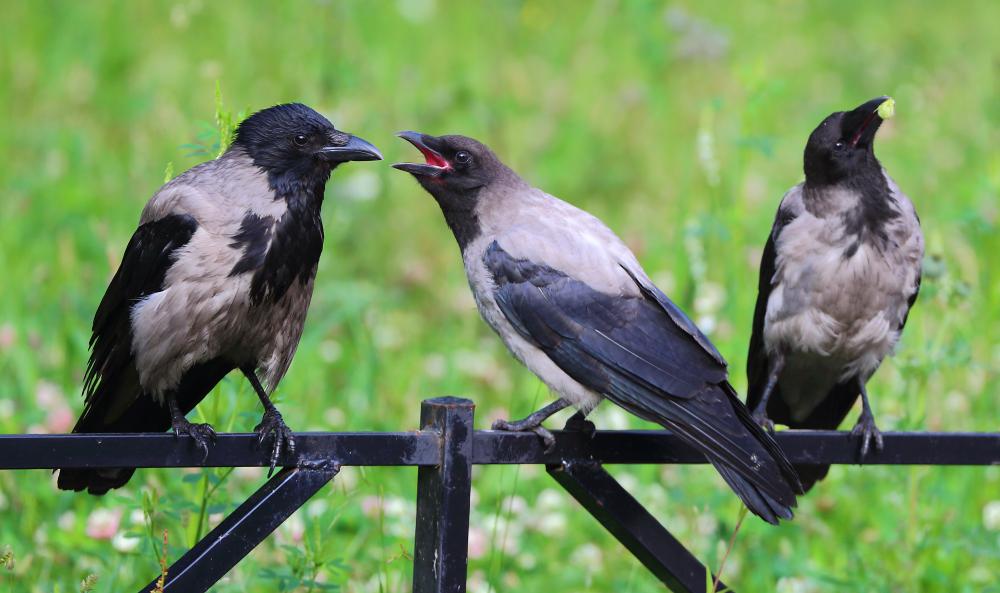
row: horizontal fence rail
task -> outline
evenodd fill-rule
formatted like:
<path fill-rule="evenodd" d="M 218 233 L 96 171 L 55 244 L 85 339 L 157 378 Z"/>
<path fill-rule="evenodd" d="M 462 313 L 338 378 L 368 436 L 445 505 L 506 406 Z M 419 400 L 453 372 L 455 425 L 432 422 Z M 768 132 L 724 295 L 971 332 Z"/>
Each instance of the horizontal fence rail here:
<path fill-rule="evenodd" d="M 266 467 L 270 463 L 267 450 L 261 449 L 255 434 L 218 434 L 218 441 L 210 447 L 207 459 L 186 435 L 178 438 L 170 434 L 146 434 L 0 435 L 0 470 L 27 469 L 136 467 L 145 468 L 190 467 Z M 598 431 L 591 440 L 577 432 L 553 431 L 557 443 L 552 453 L 546 453 L 540 439 L 532 433 L 509 433 L 485 430 L 474 432 L 472 440 L 472 465 L 516 464 L 558 464 L 567 459 L 585 459 L 607 464 L 706 464 L 704 456 L 667 431 Z M 440 461 L 439 435 L 431 430 L 393 433 L 295 433 L 296 459 L 282 458 L 281 465 L 293 465 L 314 460 L 332 459 L 343 466 L 436 466 Z M 884 450 L 868 452 L 863 465 L 1000 465 L 1000 433 L 884 432 Z M 775 439 L 793 464 L 858 464 L 859 439 L 843 431 L 788 431 L 777 432 Z"/>
<path fill-rule="evenodd" d="M 712 582 L 709 571 L 604 468 L 603 464 L 706 464 L 706 458 L 668 431 L 599 431 L 591 437 L 579 431 L 554 431 L 555 447 L 547 452 L 536 434 L 473 430 L 474 405 L 470 400 L 448 397 L 423 401 L 419 431 L 379 433 L 297 433 L 295 455 L 286 454 L 278 461 L 283 468 L 169 568 L 163 592 L 203 593 L 207 591 L 279 525 L 335 477 L 341 466 L 418 466 L 413 583 L 413 593 L 464 593 L 468 562 L 467 547 L 473 465 L 543 464 L 550 475 L 669 589 L 677 593 L 706 593 Z M 0 435 L 0 470 L 92 468 L 269 467 L 269 453 L 253 434 L 220 434 L 206 457 L 190 437 L 161 434 Z M 1000 433 L 956 433 L 884 432 L 884 449 L 867 454 L 864 465 L 1000 465 Z M 861 440 L 843 431 L 787 431 L 774 435 L 789 460 L 796 464 L 858 464 Z M 140 591 L 160 590 L 155 580 Z"/>

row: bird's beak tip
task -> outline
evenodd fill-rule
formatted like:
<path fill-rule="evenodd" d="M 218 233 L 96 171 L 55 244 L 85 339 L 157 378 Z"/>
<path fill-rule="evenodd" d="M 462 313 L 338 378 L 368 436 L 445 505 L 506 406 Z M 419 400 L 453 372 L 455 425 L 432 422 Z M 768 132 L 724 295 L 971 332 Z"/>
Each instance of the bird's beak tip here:
<path fill-rule="evenodd" d="M 384 158 L 380 151 L 373 145 L 367 141 L 357 136 L 352 135 L 344 146 L 328 146 L 321 149 L 318 154 L 322 157 L 330 161 L 342 162 L 353 161 L 372 161 L 383 160 Z"/>

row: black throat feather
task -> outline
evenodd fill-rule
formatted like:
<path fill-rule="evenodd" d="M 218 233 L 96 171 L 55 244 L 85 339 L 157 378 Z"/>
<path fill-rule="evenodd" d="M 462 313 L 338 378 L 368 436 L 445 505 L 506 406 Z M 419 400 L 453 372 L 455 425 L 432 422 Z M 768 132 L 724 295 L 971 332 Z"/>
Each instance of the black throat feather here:
<path fill-rule="evenodd" d="M 279 301 L 296 281 L 304 284 L 314 277 L 323 246 L 324 234 L 321 216 L 321 208 L 325 190 L 325 185 L 330 173 L 329 169 L 304 176 L 297 172 L 289 172 L 282 175 L 269 174 L 268 179 L 277 200 L 285 200 L 288 209 L 273 227 L 270 245 L 251 281 L 250 301 L 256 304 Z"/>
<path fill-rule="evenodd" d="M 468 246 L 482 234 L 481 225 L 476 210 L 482 188 L 478 188 L 461 192 L 451 190 L 438 184 L 434 181 L 425 181 L 421 179 L 421 183 L 437 202 L 449 227 L 452 231 L 463 255 Z"/>
<path fill-rule="evenodd" d="M 853 239 L 843 253 L 845 259 L 853 256 L 862 243 L 883 251 L 888 246 L 890 239 L 887 227 L 890 222 L 900 216 L 886 178 L 879 163 L 873 154 L 869 153 L 862 165 L 843 178 L 831 183 L 805 183 L 805 193 L 806 199 L 823 200 L 822 196 L 831 189 L 835 188 L 853 193 L 859 196 L 858 207 L 844 211 L 841 215 L 846 235 Z"/>

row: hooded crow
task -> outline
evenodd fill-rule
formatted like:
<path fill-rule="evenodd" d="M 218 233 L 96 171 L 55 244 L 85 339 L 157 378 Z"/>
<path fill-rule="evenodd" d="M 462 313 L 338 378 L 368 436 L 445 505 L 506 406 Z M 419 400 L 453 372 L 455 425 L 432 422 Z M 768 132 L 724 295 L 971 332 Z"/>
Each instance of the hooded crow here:
<path fill-rule="evenodd" d="M 770 429 L 775 421 L 797 429 L 837 429 L 861 394 L 862 412 L 852 433 L 861 438 L 860 453 L 862 461 L 872 440 L 877 449 L 882 449 L 882 437 L 877 429 L 865 384 L 896 344 L 920 289 L 923 238 L 915 208 L 882 167 L 873 152 L 873 139 L 884 118 L 892 116 L 892 99 L 880 96 L 850 111 L 832 113 L 811 133 L 804 151 L 805 181 L 791 188 L 782 199 L 761 260 L 759 286 L 748 359 L 748 403 L 758 421 Z M 827 474 L 829 466 L 805 466 L 797 468 L 806 490 Z"/>
<path fill-rule="evenodd" d="M 726 361 L 696 326 L 650 280 L 631 251 L 602 221 L 571 205 L 530 186 L 483 144 L 462 136 L 435 137 L 412 132 L 399 134 L 422 152 L 427 164 L 401 163 L 392 166 L 412 174 L 437 201 L 461 249 L 468 280 L 481 315 L 517 359 L 538 376 L 560 399 L 519 422 L 498 421 L 493 428 L 536 431 L 551 444 L 551 435 L 539 427 L 544 418 L 569 405 L 577 407 L 579 420 L 605 398 L 638 416 L 667 428 L 704 453 L 750 510 L 772 524 L 791 517 L 798 485 L 796 473 L 774 441 L 751 417 L 728 382 Z"/>
<path fill-rule="evenodd" d="M 249 380 L 264 407 L 263 419 L 255 429 L 261 441 L 273 437 L 272 472 L 283 447 L 294 453 L 293 435 L 268 397 L 289 367 L 302 332 L 324 239 L 320 211 L 326 183 L 333 169 L 342 162 L 382 159 L 377 149 L 366 141 L 336 129 L 327 119 L 303 104 L 283 104 L 257 112 L 238 125 L 232 145 L 219 158 L 194 167 L 161 187 L 146 204 L 135 232 L 97 310 L 93 324 L 91 354 L 84 380 L 85 407 L 73 433 L 174 431 L 175 435 L 187 434 L 207 456 L 208 442 L 216 437 L 211 425 L 190 423 L 185 417 L 225 375 L 237 368 Z M 58 488 L 101 495 L 128 482 L 135 468 L 109 469 L 61 469 L 58 478 Z"/>

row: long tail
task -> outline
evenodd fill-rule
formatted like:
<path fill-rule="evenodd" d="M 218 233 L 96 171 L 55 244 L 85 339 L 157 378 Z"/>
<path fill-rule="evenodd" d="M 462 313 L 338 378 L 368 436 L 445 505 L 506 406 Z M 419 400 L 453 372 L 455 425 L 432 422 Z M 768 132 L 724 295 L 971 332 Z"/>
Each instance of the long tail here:
<path fill-rule="evenodd" d="M 169 416 L 164 408 L 149 397 L 140 394 L 129 407 L 115 419 L 109 421 L 96 409 L 92 407 L 88 408 L 73 429 L 73 433 L 158 432 L 162 432 L 170 427 Z M 111 490 L 125 485 L 135 472 L 135 468 L 104 468 L 100 469 L 78 468 L 64 468 L 59 470 L 57 485 L 60 490 L 86 491 L 94 495 L 102 495 Z"/>
<path fill-rule="evenodd" d="M 797 422 L 791 419 L 790 414 L 779 393 L 773 393 L 768 406 L 768 416 L 776 422 L 786 424 L 795 429 L 818 430 L 836 430 L 847 416 L 860 395 L 856 382 L 853 378 L 847 381 L 836 384 L 818 406 L 804 420 Z M 802 482 L 803 492 L 807 492 L 819 481 L 825 478 L 830 468 L 830 465 L 796 465 L 795 468 Z"/>
<path fill-rule="evenodd" d="M 166 407 L 141 390 L 137 375 L 125 373 L 114 381 L 102 382 L 90 399 L 72 433 L 126 433 L 163 432 L 171 428 L 171 419 Z M 135 472 L 135 468 L 76 469 L 65 468 L 59 470 L 57 485 L 60 490 L 86 491 L 94 495 L 102 495 L 111 490 L 125 485 Z M 178 391 L 178 403 L 183 413 L 188 414 L 234 366 L 220 358 L 194 366 L 183 376 Z"/>
<path fill-rule="evenodd" d="M 728 383 L 710 386 L 695 396 L 687 399 L 668 397 L 641 399 L 644 410 L 635 409 L 633 400 L 629 409 L 641 416 L 659 423 L 705 454 L 708 459 L 751 512 L 772 524 L 777 524 L 780 519 L 792 519 L 797 494 L 803 493 L 797 473 L 773 438 L 752 419 L 751 415 Z"/>

